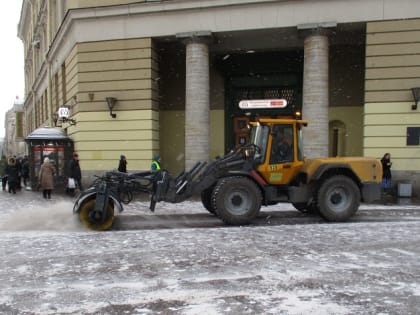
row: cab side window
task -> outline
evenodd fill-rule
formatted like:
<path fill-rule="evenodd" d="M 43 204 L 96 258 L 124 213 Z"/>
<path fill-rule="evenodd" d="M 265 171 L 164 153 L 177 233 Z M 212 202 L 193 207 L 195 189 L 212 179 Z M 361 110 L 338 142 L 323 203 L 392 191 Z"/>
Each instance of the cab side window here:
<path fill-rule="evenodd" d="M 293 125 L 274 125 L 272 131 L 272 135 L 273 139 L 270 160 L 270 164 L 277 164 L 286 162 L 290 162 L 294 160 L 293 151 L 294 153 L 293 147 L 294 149 L 293 138 Z"/>

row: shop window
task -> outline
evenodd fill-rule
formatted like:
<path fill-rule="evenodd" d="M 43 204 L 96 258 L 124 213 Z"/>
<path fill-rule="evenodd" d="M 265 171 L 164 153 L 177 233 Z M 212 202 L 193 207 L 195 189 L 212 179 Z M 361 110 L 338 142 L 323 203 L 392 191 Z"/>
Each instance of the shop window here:
<path fill-rule="evenodd" d="M 420 140 L 419 142 L 420 136 L 420 127 L 407 127 L 407 136 L 406 140 L 407 146 L 418 145 L 420 144 Z"/>

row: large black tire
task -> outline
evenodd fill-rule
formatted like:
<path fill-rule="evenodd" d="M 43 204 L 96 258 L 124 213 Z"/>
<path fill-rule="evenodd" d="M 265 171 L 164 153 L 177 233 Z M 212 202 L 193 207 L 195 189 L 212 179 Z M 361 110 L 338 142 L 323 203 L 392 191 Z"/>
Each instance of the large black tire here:
<path fill-rule="evenodd" d="M 318 204 L 320 213 L 327 221 L 342 222 L 347 220 L 355 214 L 359 207 L 360 203 L 360 190 L 354 181 L 349 177 L 342 175 L 337 175 L 325 180 L 322 184 L 318 192 Z"/>
<path fill-rule="evenodd" d="M 211 187 L 206 189 L 201 192 L 201 199 L 202 203 L 206 210 L 207 210 L 212 214 L 216 214 L 216 210 L 213 207 L 212 200 L 211 202 L 212 194 L 214 186 Z"/>
<path fill-rule="evenodd" d="M 86 228 L 97 231 L 104 231 L 109 229 L 112 227 L 114 219 L 114 208 L 113 204 L 109 201 L 107 212 L 107 216 L 104 222 L 99 221 L 101 220 L 96 220 L 89 215 L 94 210 L 95 204 L 95 199 L 91 199 L 84 202 L 80 207 L 79 218 L 82 223 Z"/>
<path fill-rule="evenodd" d="M 212 203 L 217 215 L 227 224 L 234 225 L 240 225 L 249 224 L 258 214 L 261 208 L 262 196 L 261 191 L 255 183 L 249 179 L 244 177 L 228 177 L 220 180 L 216 185 L 212 194 Z"/>

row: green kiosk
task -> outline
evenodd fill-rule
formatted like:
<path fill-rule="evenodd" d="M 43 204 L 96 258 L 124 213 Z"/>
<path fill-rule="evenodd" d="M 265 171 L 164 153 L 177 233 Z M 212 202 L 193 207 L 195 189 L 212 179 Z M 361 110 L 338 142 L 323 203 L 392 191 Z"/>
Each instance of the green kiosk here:
<path fill-rule="evenodd" d="M 49 158 L 51 162 L 55 165 L 56 169 L 55 183 L 56 189 L 65 188 L 67 183 L 67 179 L 69 170 L 69 165 L 74 149 L 74 143 L 65 133 L 61 128 L 42 127 L 35 130 L 25 138 L 25 141 L 28 146 L 28 156 L 29 160 L 31 185 L 32 189 L 36 189 L 38 173 L 45 157 Z"/>

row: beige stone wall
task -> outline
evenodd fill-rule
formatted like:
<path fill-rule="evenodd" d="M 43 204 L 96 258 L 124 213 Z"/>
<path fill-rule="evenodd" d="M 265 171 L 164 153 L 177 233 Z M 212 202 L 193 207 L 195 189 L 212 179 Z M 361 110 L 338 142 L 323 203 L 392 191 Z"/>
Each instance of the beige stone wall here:
<path fill-rule="evenodd" d="M 362 150 L 363 142 L 363 107 L 353 106 L 343 106 L 339 107 L 329 107 L 329 118 L 330 122 L 342 122 L 345 127 L 344 134 L 340 134 L 339 145 L 339 156 L 362 156 L 363 154 Z M 332 152 L 332 142 L 330 138 L 329 144 L 330 148 L 329 152 Z M 330 137 L 331 137 L 332 130 L 330 130 Z"/>
<path fill-rule="evenodd" d="M 406 139 L 407 126 L 420 126 L 420 109 L 412 110 L 413 99 L 411 88 L 420 86 L 420 19 L 403 20 L 376 22 L 367 23 L 366 53 L 364 137 L 364 155 L 382 157 L 385 152 L 391 152 L 394 170 L 420 171 L 420 146 L 406 146 Z"/>
<path fill-rule="evenodd" d="M 77 44 L 68 56 L 62 69 L 65 73 L 65 79 L 66 99 L 65 103 L 71 106 L 72 118 L 76 119 L 78 125 L 72 126 L 63 123 L 63 128 L 67 128 L 68 135 L 75 141 L 75 148 L 79 153 L 82 168 L 91 171 L 109 170 L 117 168 L 120 155 L 124 154 L 127 158 L 129 171 L 149 169 L 152 156 L 154 152 L 159 152 L 159 114 L 157 110 L 157 98 L 158 88 L 154 80 L 157 76 L 158 70 L 152 39 L 131 39 L 96 42 L 90 42 Z M 106 97 L 115 97 L 117 101 L 114 111 L 116 118 L 111 118 L 106 101 Z M 59 72 L 58 82 L 61 76 Z"/>
<path fill-rule="evenodd" d="M 185 149 L 184 151 L 185 143 L 185 110 L 166 110 L 164 111 L 160 111 L 160 150 L 162 161 L 162 166 L 170 172 L 170 173 L 175 175 L 184 170 L 185 166 Z"/>
<path fill-rule="evenodd" d="M 184 132 L 185 134 L 185 111 L 165 110 L 167 111 L 160 111 L 160 150 L 162 158 L 162 166 L 173 174 L 178 174 L 185 169 L 184 149 L 185 143 Z M 217 156 L 224 156 L 224 110 L 210 110 L 210 158 L 213 159 Z"/>
<path fill-rule="evenodd" d="M 210 113 L 210 158 L 213 159 L 218 156 L 223 156 L 225 153 L 225 110 L 212 110 Z"/>

